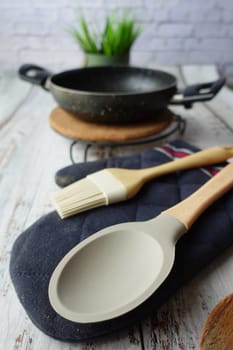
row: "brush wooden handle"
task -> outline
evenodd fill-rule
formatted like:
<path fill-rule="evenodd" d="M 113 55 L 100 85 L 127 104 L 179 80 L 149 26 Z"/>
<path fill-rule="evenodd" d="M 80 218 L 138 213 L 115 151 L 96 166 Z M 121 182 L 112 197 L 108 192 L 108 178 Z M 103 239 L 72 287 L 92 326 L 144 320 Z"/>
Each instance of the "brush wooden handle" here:
<path fill-rule="evenodd" d="M 233 188 L 233 162 L 224 168 L 216 175 L 207 182 L 199 189 L 181 202 L 165 211 L 164 212 L 174 217 L 184 224 L 187 229 L 188 230 L 196 220 L 207 208 L 224 194 L 228 191 Z"/>
<path fill-rule="evenodd" d="M 195 167 L 208 166 L 206 165 L 216 164 L 224 161 L 229 158 L 233 157 L 233 147 L 229 146 L 230 147 L 223 147 L 215 146 L 217 147 L 212 147 L 202 151 L 193 154 L 186 157 L 157 166 L 140 170 L 142 176 L 145 182 L 158 176 L 170 173 L 181 170 L 190 169 Z"/>
<path fill-rule="evenodd" d="M 215 164 L 219 163 L 233 157 L 233 146 L 223 147 L 215 146 L 202 151 L 197 152 L 180 159 L 174 160 L 163 164 L 148 168 L 142 169 L 132 169 L 110 168 L 106 170 L 122 183 L 125 188 L 126 195 L 126 199 L 132 198 L 141 188 L 144 184 L 150 180 L 160 176 L 165 175 L 177 171 L 185 170 L 208 165 Z"/>

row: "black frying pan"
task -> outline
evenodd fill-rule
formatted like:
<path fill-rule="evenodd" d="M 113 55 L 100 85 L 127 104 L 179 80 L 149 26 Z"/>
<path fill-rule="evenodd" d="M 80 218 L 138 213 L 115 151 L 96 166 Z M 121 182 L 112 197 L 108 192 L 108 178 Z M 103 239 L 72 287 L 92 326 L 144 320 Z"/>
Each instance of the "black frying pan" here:
<path fill-rule="evenodd" d="M 62 108 L 75 113 L 85 120 L 100 123 L 126 123 L 158 118 L 159 114 L 157 111 L 165 107 L 169 104 L 180 104 L 189 109 L 194 102 L 211 100 L 224 85 L 225 79 L 223 78 L 213 82 L 188 86 L 181 93 L 177 89 L 177 82 L 175 76 L 169 73 L 158 70 L 147 69 L 134 67 L 91 67 L 72 70 L 67 71 L 54 75 L 45 69 L 31 64 L 25 64 L 19 68 L 19 74 L 22 79 L 41 86 L 52 93 L 56 101 Z"/>

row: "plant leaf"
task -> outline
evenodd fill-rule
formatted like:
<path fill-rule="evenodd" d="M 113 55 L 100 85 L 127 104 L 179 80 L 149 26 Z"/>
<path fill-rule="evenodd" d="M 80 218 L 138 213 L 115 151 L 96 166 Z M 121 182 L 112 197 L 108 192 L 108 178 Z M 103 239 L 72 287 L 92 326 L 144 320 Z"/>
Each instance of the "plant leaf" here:
<path fill-rule="evenodd" d="M 83 49 L 85 52 L 92 53 L 103 53 L 108 56 L 119 55 L 123 55 L 128 53 L 132 45 L 141 32 L 143 27 L 137 26 L 134 18 L 130 16 L 128 12 L 125 11 L 122 17 L 118 17 L 116 11 L 106 17 L 106 21 L 104 29 L 102 33 L 98 33 L 94 31 L 89 28 L 84 16 L 80 16 L 78 20 L 79 21 L 80 29 L 72 27 L 71 34 Z"/>

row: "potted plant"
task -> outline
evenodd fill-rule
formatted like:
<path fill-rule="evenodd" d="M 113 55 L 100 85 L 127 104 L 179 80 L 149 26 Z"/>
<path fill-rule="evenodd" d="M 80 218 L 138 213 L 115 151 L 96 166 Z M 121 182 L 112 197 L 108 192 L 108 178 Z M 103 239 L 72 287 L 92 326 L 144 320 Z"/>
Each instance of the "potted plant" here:
<path fill-rule="evenodd" d="M 103 31 L 94 31 L 92 27 L 90 27 L 83 16 L 79 16 L 79 28 L 75 27 L 72 27 L 71 34 L 81 47 L 85 54 L 85 65 L 88 66 L 115 65 L 127 65 L 129 62 L 129 58 L 130 50 L 134 42 L 141 32 L 141 27 L 137 25 L 135 19 L 126 12 L 121 16 L 119 16 L 115 13 L 107 16 L 105 22 Z"/>

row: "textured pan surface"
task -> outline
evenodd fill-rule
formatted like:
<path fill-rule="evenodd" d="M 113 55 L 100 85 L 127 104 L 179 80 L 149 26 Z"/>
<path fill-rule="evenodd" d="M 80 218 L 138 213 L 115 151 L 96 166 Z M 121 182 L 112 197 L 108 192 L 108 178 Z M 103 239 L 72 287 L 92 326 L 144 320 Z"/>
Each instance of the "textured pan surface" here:
<path fill-rule="evenodd" d="M 93 67 L 68 71 L 51 76 L 50 89 L 59 105 L 65 109 L 77 113 L 82 118 L 88 121 L 111 124 L 116 123 L 125 123 L 146 120 L 155 118 L 155 112 L 160 109 L 166 106 L 171 98 L 176 92 L 176 80 L 174 76 L 165 72 L 147 69 L 128 67 Z"/>

